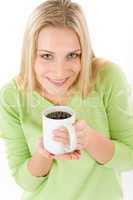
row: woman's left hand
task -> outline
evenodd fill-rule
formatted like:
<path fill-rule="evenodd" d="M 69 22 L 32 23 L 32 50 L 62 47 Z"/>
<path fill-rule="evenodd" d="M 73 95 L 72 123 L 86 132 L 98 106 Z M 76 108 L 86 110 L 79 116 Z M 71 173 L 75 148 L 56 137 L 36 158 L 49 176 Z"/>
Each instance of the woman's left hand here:
<path fill-rule="evenodd" d="M 84 120 L 76 120 L 76 121 L 73 125 L 75 129 L 77 141 L 77 145 L 76 149 L 79 150 L 86 149 L 88 145 L 89 139 L 91 135 L 91 133 L 93 129 L 90 127 L 88 125 Z M 67 129 L 65 127 L 61 127 L 63 128 L 55 129 L 53 132 L 53 138 L 54 140 L 62 143 L 65 147 L 69 146 L 69 137 Z"/>

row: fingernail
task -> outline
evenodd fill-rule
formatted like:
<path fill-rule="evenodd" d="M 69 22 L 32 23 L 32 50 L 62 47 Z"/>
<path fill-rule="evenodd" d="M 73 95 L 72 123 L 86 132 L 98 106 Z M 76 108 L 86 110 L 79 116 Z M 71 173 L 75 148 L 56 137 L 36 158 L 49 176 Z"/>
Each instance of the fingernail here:
<path fill-rule="evenodd" d="M 53 157 L 49 155 L 48 158 L 51 159 Z"/>
<path fill-rule="evenodd" d="M 71 155 L 72 159 L 75 159 L 77 157 L 73 155 L 72 157 Z"/>
<path fill-rule="evenodd" d="M 70 146 L 68 144 L 64 144 L 65 148 L 66 147 Z"/>
<path fill-rule="evenodd" d="M 58 131 L 59 130 L 55 129 L 54 128 L 53 133 L 57 133 Z"/>
<path fill-rule="evenodd" d="M 60 132 L 64 132 L 64 130 L 63 129 L 59 129 Z"/>

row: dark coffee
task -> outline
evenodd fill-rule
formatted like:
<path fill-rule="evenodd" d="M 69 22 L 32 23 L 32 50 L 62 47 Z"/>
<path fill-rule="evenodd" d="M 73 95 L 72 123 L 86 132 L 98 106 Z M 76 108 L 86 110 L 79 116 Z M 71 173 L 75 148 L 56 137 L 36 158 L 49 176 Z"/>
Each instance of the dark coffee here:
<path fill-rule="evenodd" d="M 52 119 L 65 119 L 71 117 L 72 115 L 66 112 L 62 111 L 57 111 L 50 113 L 45 116 Z"/>

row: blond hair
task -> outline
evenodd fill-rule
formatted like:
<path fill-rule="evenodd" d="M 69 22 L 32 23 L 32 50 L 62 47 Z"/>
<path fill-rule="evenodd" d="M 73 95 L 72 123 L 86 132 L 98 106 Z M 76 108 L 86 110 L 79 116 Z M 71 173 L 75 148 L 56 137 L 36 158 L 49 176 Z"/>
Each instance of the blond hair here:
<path fill-rule="evenodd" d="M 78 90 L 83 99 L 89 94 L 93 87 L 95 83 L 96 78 L 97 70 L 93 64 L 93 60 L 95 60 L 95 56 L 92 49 L 86 20 L 81 6 L 74 2 L 71 2 L 71 0 L 47 0 L 38 6 L 31 14 L 28 19 L 26 29 L 24 35 L 20 67 L 20 71 L 18 75 L 16 80 L 18 85 L 22 90 L 27 92 L 27 94 L 31 94 L 33 90 L 37 90 L 37 82 L 33 68 L 36 55 L 37 43 L 38 36 L 40 31 L 44 28 L 48 26 L 61 27 L 61 28 L 66 27 L 74 30 L 77 35 L 79 39 L 82 51 L 81 60 L 81 70 L 75 86 Z"/>

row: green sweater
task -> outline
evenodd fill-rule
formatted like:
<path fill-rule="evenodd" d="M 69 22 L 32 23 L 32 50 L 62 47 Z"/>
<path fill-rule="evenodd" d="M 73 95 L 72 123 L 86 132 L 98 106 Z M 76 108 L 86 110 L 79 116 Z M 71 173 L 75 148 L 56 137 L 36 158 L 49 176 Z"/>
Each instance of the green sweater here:
<path fill-rule="evenodd" d="M 119 66 L 111 62 L 105 64 L 98 75 L 95 87 L 90 96 L 82 102 L 81 96 L 75 95 L 66 105 L 74 109 L 78 118 L 86 121 L 91 127 L 96 129 L 99 133 L 112 140 L 115 145 L 115 152 L 113 158 L 107 163 L 103 165 L 94 160 L 85 150 L 81 150 L 81 158 L 78 160 L 54 160 L 52 167 L 48 175 L 44 177 L 34 177 L 27 168 L 27 164 L 36 150 L 36 146 L 37 140 L 42 136 L 42 121 L 41 114 L 44 109 L 54 104 L 40 96 L 35 90 L 32 94 L 31 103 L 32 108 L 30 112 L 27 110 L 26 103 L 26 98 L 17 87 L 16 83 L 14 78 L 2 87 L 0 91 L 0 130 L 1 136 L 5 141 L 6 153 L 11 173 L 17 183 L 24 191 L 22 196 L 22 200 L 123 200 L 121 173 L 128 170 L 133 170 L 133 110 L 131 110 L 132 106 L 129 102 L 129 84 L 124 73 Z"/>

